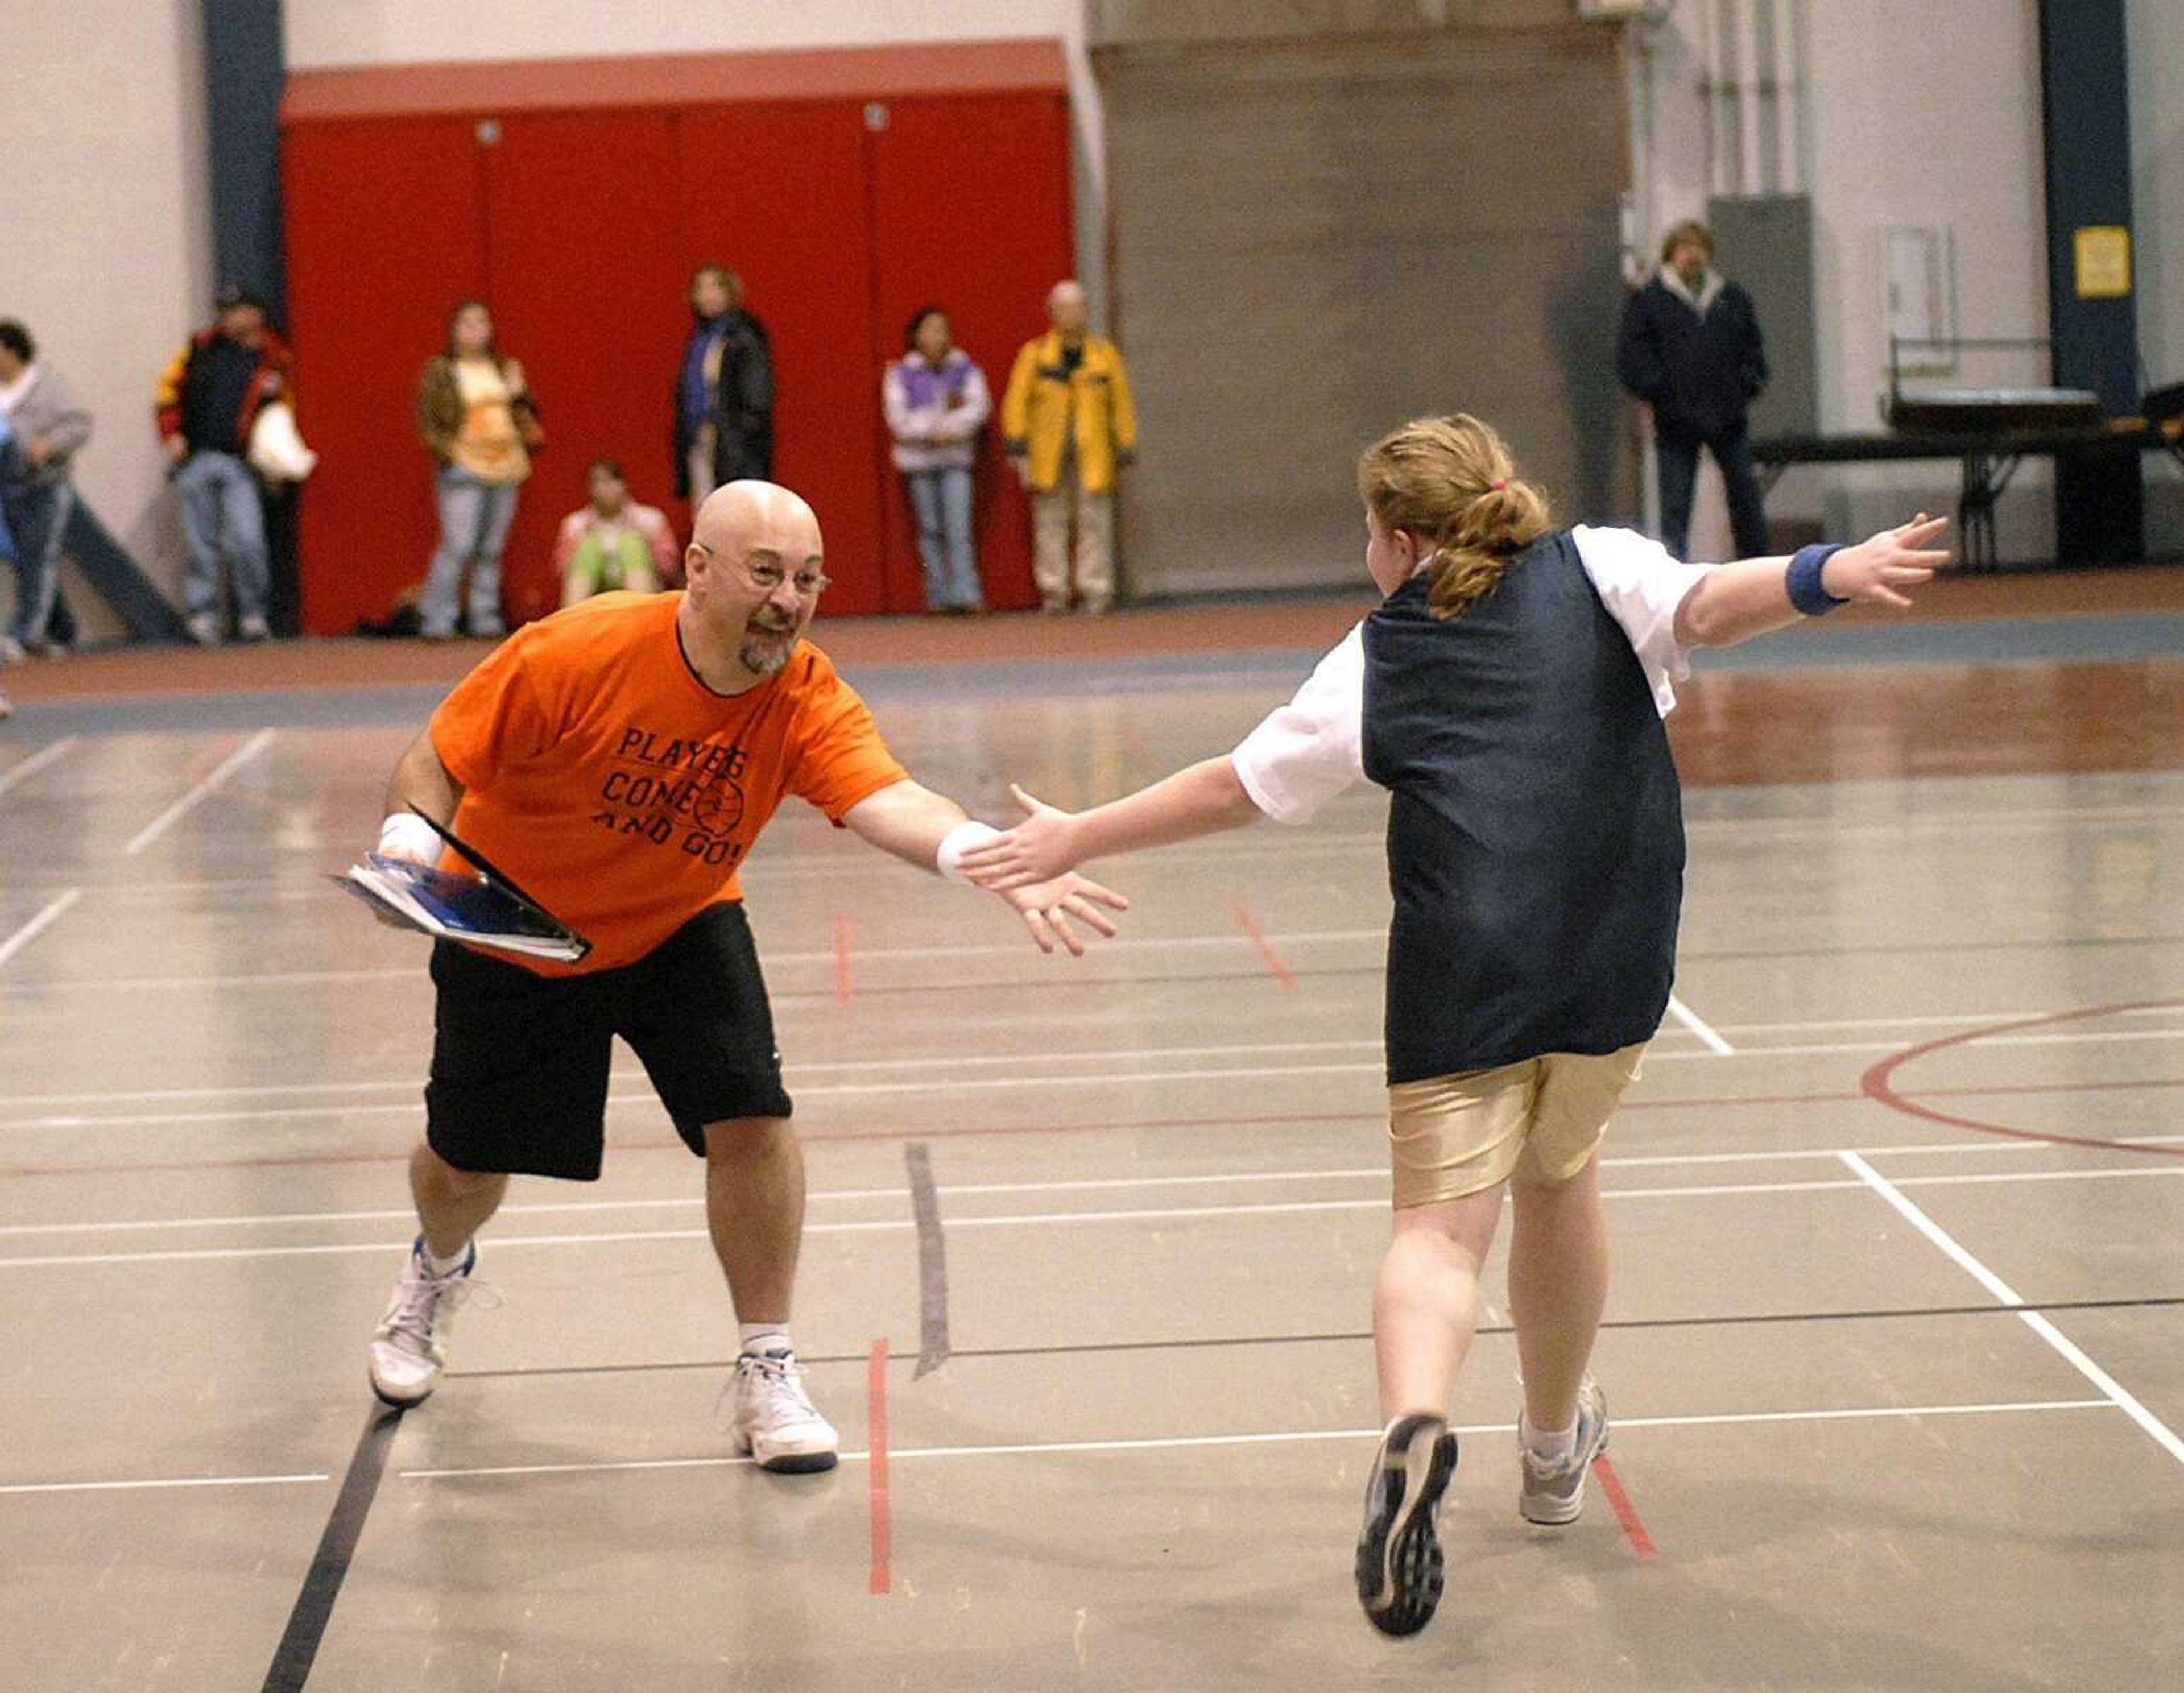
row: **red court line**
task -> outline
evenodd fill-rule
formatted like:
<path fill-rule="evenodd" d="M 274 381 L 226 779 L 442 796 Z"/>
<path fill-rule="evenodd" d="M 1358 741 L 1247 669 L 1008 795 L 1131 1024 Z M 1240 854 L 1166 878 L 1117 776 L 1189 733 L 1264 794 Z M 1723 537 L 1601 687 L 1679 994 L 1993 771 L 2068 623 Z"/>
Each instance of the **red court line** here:
<path fill-rule="evenodd" d="M 871 1550 L 869 1593 L 881 1596 L 891 1593 L 892 1523 L 888 1439 L 887 1386 L 889 1344 L 884 1338 L 875 1340 L 868 1365 L 869 1482 Z"/>
<path fill-rule="evenodd" d="M 1255 945 L 1272 972 L 1284 990 L 1295 992 L 1298 982 L 1265 935 L 1241 899 L 1232 901 L 1232 911 L 1237 921 Z"/>
<path fill-rule="evenodd" d="M 2175 1158 L 2184 1157 L 2184 1147 L 2137 1144 L 2109 1139 L 2023 1129 L 1947 1113 L 1920 1104 L 1898 1091 L 1893 1081 L 1896 1071 L 1914 1060 L 1975 1041 L 2032 1027 L 2145 1011 L 2184 1009 L 2184 1000 L 2154 1000 L 2098 1005 L 2000 1022 L 1940 1038 L 1909 1047 L 1871 1066 L 1860 1078 L 1861 1091 L 1875 1101 L 1915 1117 L 1981 1133 L 2029 1141 Z M 2131 1086 L 2132 1083 L 2073 1083 L 2072 1088 Z M 1952 1092 L 2007 1090 L 1932 1089 L 1929 1098 Z M 2163 1086 L 2170 1083 L 2154 1083 L 2139 1085 Z"/>
<path fill-rule="evenodd" d="M 1658 1556 L 1658 1548 L 1652 1540 L 1605 1451 L 1596 1456 L 1593 1467 L 1605 1496 L 1636 1554 L 1642 1559 Z"/>
<path fill-rule="evenodd" d="M 890 1139 L 1057 1135 L 1151 1130 L 1240 1128 L 1318 1123 L 1381 1123 L 1385 1113 L 1323 1112 L 1128 1120 L 1045 1125 L 1020 1123 L 805 1131 L 799 1136 L 804 1142 L 883 1141 Z M 250 1157 L 43 1166 L 0 1166 L 0 1178 L 136 1174 L 409 1163 L 410 1151 L 357 1151 Z M 1869 1097 L 1866 1093 L 1822 1092 L 1802 1094 L 1685 1098 L 1623 1102 L 1622 1111 L 1791 1106 L 1856 1102 Z M 2184 1077 L 2135 1080 L 1973 1085 L 1927 1090 L 1925 1098 L 2184 1089 Z M 608 1150 L 618 1155 L 687 1150 L 677 1138 L 610 1140 Z M 2118 1150 L 2156 1150 L 2118 1141 Z"/>
<path fill-rule="evenodd" d="M 846 1006 L 852 997 L 852 972 L 849 920 L 844 916 L 836 916 L 833 927 L 834 939 L 835 997 L 838 1005 Z"/>

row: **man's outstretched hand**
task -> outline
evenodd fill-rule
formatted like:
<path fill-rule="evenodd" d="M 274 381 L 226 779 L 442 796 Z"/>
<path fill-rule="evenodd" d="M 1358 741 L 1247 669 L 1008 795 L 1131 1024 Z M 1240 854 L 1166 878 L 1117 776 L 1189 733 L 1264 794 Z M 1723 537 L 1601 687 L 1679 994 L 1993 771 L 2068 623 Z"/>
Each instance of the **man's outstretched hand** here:
<path fill-rule="evenodd" d="M 1049 880 L 999 891 L 999 896 L 1020 914 L 1033 939 L 1043 952 L 1052 954 L 1057 943 L 1073 955 L 1082 956 L 1087 948 L 1071 922 L 1072 917 L 1100 936 L 1113 937 L 1117 926 L 1100 907 L 1118 911 L 1128 911 L 1128 902 L 1126 897 L 1073 872 Z"/>

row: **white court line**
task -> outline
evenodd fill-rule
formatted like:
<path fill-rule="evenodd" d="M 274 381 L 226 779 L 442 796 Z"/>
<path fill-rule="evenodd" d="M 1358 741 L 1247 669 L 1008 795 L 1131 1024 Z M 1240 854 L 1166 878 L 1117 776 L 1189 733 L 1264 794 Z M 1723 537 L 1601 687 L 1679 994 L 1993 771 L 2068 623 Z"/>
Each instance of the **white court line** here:
<path fill-rule="evenodd" d="M 1677 997 L 1671 994 L 1668 1002 L 1669 1011 L 1713 1052 L 1720 1056 L 1734 1056 L 1736 1050 L 1709 1025 L 1697 1016 Z"/>
<path fill-rule="evenodd" d="M 1368 1198 L 1056 1212 L 950 1215 L 944 1222 L 947 1230 L 1139 1222 L 1386 1211 L 1390 1203 L 1385 1195 Z M 403 1241 L 375 1241 L 12 1256 L 0 1256 L 0 1269 L 217 1261 L 399 1252 Z M 1691 1199 L 1855 1190 L 1869 1183 L 1846 1178 L 1787 1182 L 1603 1189 L 1602 1198 L 1613 1200 Z M 2079 1172 L 2007 1172 L 1899 1178 L 1903 1185 L 1943 1186 L 2019 1182 L 2184 1178 L 2184 1167 L 2163 1166 Z M 608 1231 L 539 1236 L 492 1236 L 493 1249 L 697 1240 L 710 1238 L 704 1228 Z M 902 1217 L 808 1223 L 805 1235 L 913 1231 L 916 1219 Z M 185 1220 L 171 1223 L 34 1225 L 8 1229 L 8 1234 L 117 1232 L 127 1228 L 192 1226 Z M 599 1210 L 664 1207 L 697 1201 L 599 1202 Z M 408 1212 L 355 1214 L 382 1221 L 409 1217 Z M 203 1222 L 269 1221 L 274 1219 L 204 1219 Z"/>
<path fill-rule="evenodd" d="M 1915 829 L 1954 830 L 1970 828 L 2007 830 L 2051 822 L 2105 824 L 2138 823 L 2184 819 L 2184 810 L 2095 809 L 2003 814 L 1932 815 L 1898 822 L 1869 819 L 1833 820 L 1811 817 L 1689 818 L 1685 831 L 1809 841 L 1815 829 L 1825 827 L 1830 834 L 1886 836 Z M 1315 829 L 1277 841 L 1235 838 L 1218 848 L 1178 846 L 1147 849 L 1171 865 L 1186 857 L 1201 857 L 1210 863 L 1236 856 L 1292 856 L 1308 852 L 1324 853 L 1384 844 L 1384 830 L 1335 831 Z M 271 898 L 317 896 L 309 884 L 283 888 L 270 878 L 224 877 L 105 883 L 116 894 L 155 893 L 161 894 L 247 890 Z M 839 876 L 840 864 L 791 857 L 792 848 L 773 863 L 761 860 L 745 867 L 742 876 L 747 885 Z M 803 848 L 832 848 L 828 837 L 813 836 L 799 844 Z M 777 844 L 789 845 L 776 822 Z M 832 954 L 814 954 L 820 961 L 830 961 Z M 839 856 L 845 862 L 852 856 L 846 849 Z M 1384 936 L 1384 927 L 1368 933 Z"/>
<path fill-rule="evenodd" d="M 121 849 L 122 855 L 134 857 L 159 838 L 168 827 L 211 794 L 237 771 L 264 750 L 275 739 L 277 731 L 269 727 L 257 732 L 226 757 L 217 766 L 131 838 Z"/>
<path fill-rule="evenodd" d="M 1857 1153 L 1844 1153 L 1841 1161 L 1919 1231 L 2004 1306 L 2016 1309 L 2020 1320 L 2150 1435 L 2180 1464 L 2184 1464 L 2184 1440 L 2063 1334 L 2042 1312 L 2024 1308 L 2025 1300 Z"/>
<path fill-rule="evenodd" d="M 0 1495 L 16 1495 L 220 1487 L 324 1484 L 332 1479 L 326 1473 L 252 1475 L 0 1484 Z"/>
<path fill-rule="evenodd" d="M 889 1461 L 1148 1451 L 1379 1440 L 1384 1430 L 1376 1428 L 1237 1433 L 1210 1435 L 889 1449 Z M 2112 1409 L 2110 1401 L 2099 1399 L 1783 1411 L 1763 1412 L 1615 1417 L 1618 1430 L 1781 1423 L 1894 1420 L 1925 1417 L 1957 1417 Z M 405 1469 L 398 1473 L 404 1480 L 423 1481 L 747 1467 L 755 1462 L 749 1456 L 722 1456 Z M 1451 1431 L 1464 1438 L 1491 1437 L 1508 1432 L 1506 1423 L 1458 1426 Z M 844 1451 L 839 1456 L 846 1463 L 869 1461 L 869 1451 Z"/>
<path fill-rule="evenodd" d="M 791 1082 L 808 1075 L 1028 1063 L 1123 1063 L 1172 1056 L 1202 1056 L 1318 1050 L 1373 1050 L 1383 1044 L 1377 1036 L 1353 1039 L 1181 1047 L 1159 1046 L 1051 1054 L 1036 1060 L 1022 1054 L 952 1055 L 941 1058 L 890 1058 L 792 1063 L 787 1069 Z M 149 1103 L 397 1092 L 421 1096 L 426 1078 L 419 1078 L 133 1090 L 92 1090 L 0 1096 L 0 1106 L 112 1103 Z M 1735 1033 L 1986 1024 L 2057 1016 L 2054 1010 L 2032 1010 L 1722 1025 Z M 1784 1052 L 1887 1050 L 1900 1044 L 1892 1042 L 1827 1047 L 1753 1047 L 1744 1055 Z M 415 972 L 400 970 L 348 972 L 305 972 L 283 980 L 347 979 L 347 976 L 412 977 Z M 2179 1014 L 2172 1008 L 2143 1007 L 2113 1013 L 2116 1016 L 2147 1017 Z M 42 993 L 56 987 L 114 987 L 114 981 L 40 984 L 20 991 Z M 646 1080 L 642 1068 L 623 1066 L 610 1072 L 614 1083 Z M 176 986 L 220 986 L 220 978 L 171 978 Z M 2059 1038 L 2081 1042 L 2126 1038 L 2095 1033 Z M 1698 1053 L 1650 1052 L 1650 1059 L 1696 1058 Z M 1992 1037 L 1980 1044 L 2006 1044 L 2015 1037 Z M 2136 1039 L 2162 1038 L 2181 1030 L 2131 1036 Z"/>
<path fill-rule="evenodd" d="M 1981 1416 L 2113 1409 L 2107 1398 L 1641 1417 L 1618 1416 L 1618 1430 Z M 1367 1428 L 1239 1433 L 1213 1435 L 889 1449 L 889 1461 L 1196 1449 L 1378 1440 L 1383 1430 Z M 755 1461 L 749 1456 L 710 1456 L 703 1457 L 408 1469 L 398 1473 L 404 1480 L 420 1481 L 750 1467 Z M 36 1483 L 0 1484 L 0 1496 L 169 1489 L 325 1484 L 330 1474 L 309 1473 Z M 1507 1433 L 1507 1423 L 1460 1427 L 1453 1431 L 1466 1439 Z M 870 1452 L 853 1450 L 839 1455 L 844 1462 L 868 1462 Z"/>
<path fill-rule="evenodd" d="M 1236 1185 L 1386 1179 L 1384 1165 L 1353 1167 L 940 1185 L 934 1190 L 939 1197 L 1183 1188 L 1214 1188 Z M 202 1228 L 237 1228 L 409 1221 L 415 1210 L 404 1207 L 334 1211 L 84 1221 L 0 1226 L 0 1238 L 132 1233 Z M 2075 1170 L 1898 1177 L 1899 1186 L 1958 1185 L 2184 1176 L 2184 1166 L 2136 1166 Z M 504 1205 L 496 1216 L 594 1215 L 617 1211 L 697 1210 L 705 1201 L 696 1194 L 679 1196 Z M 1775 1151 L 1602 1158 L 1602 1168 L 1749 1162 L 1838 1161 L 1844 1148 Z M 2054 1150 L 2029 1139 L 1857 1148 L 1869 1156 L 2025 1153 Z M 1861 1185 L 1846 1179 L 1817 1182 L 1604 1190 L 1609 1197 L 1653 1197 L 1741 1192 L 1819 1190 Z M 814 1191 L 806 1195 L 811 1203 L 905 1200 L 908 1189 L 899 1187 Z M 2119 1147 L 2184 1143 L 2184 1135 L 2167 1135 L 2118 1143 Z"/>
<path fill-rule="evenodd" d="M 0 941 L 0 966 L 3 966 L 33 939 L 79 901 L 82 894 L 81 888 L 70 888 L 58 894 L 5 941 Z"/>
<path fill-rule="evenodd" d="M 1224 1081 L 1341 1075 L 1382 1075 L 1384 1066 L 1374 1062 L 1224 1067 L 1169 1071 L 1135 1070 L 1097 1073 L 803 1085 L 794 1066 L 786 1078 L 795 1096 L 803 1099 L 1106 1086 L 1144 1087 L 1181 1082 Z M 370 1117 L 415 1112 L 420 1106 L 411 1100 L 404 1102 L 193 1112 L 42 1116 L 0 1119 L 0 1131 L 131 1128 Z M 2172 1029 L 1998 1036 L 1981 1040 L 1981 1049 L 2184 1039 L 2184 1027 Z M 1738 1048 L 1730 1056 L 1742 1060 L 1898 1051 L 1900 1040 Z M 1710 1052 L 1658 1051 L 1648 1053 L 1648 1063 L 1719 1059 Z M 608 1105 L 657 1105 L 655 1095 L 649 1092 L 610 1093 Z"/>
<path fill-rule="evenodd" d="M 14 787 L 63 756 L 78 743 L 75 736 L 64 736 L 0 774 L 0 795 L 3 795 Z"/>

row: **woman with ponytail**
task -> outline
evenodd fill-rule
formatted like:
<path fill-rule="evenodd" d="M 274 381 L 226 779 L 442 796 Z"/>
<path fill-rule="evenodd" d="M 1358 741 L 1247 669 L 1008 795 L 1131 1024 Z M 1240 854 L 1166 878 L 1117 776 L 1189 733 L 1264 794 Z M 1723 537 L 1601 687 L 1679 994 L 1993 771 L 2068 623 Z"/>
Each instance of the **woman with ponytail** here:
<path fill-rule="evenodd" d="M 1295 825 L 1362 777 L 1390 790 L 1387 853 L 1394 909 L 1387 956 L 1385 1028 L 1395 1229 L 1374 1290 L 1374 1334 L 1384 1434 L 1371 1471 L 1355 1573 L 1367 1617 L 1385 1634 L 1414 1634 L 1431 1618 L 1444 1584 L 1435 1514 L 1458 1458 L 1448 1418 L 1477 1316 L 1479 1280 L 1508 1194 L 1515 1212 L 1508 1283 L 1523 1376 L 1518 1510 L 1529 1522 L 1553 1526 L 1576 1520 L 1588 1467 L 1607 1438 L 1605 1399 L 1586 1372 L 1607 1295 L 1608 1253 L 1596 1166 L 1599 1141 L 1669 1004 L 1685 856 L 1678 781 L 1663 725 L 1695 647 L 1730 645 L 1857 600 L 1901 607 L 1948 555 L 1928 549 L 1946 524 L 1920 517 L 1861 543 L 1712 567 L 1678 563 L 1657 543 L 1622 528 L 1559 527 L 1488 424 L 1458 414 L 1407 423 L 1368 449 L 1357 467 L 1369 573 L 1384 599 L 1236 749 L 1081 815 L 1061 812 L 1016 789 L 1027 820 L 961 860 L 974 880 L 999 889 L 1046 880 L 1092 858 L 1193 838 L 1268 816 Z"/>

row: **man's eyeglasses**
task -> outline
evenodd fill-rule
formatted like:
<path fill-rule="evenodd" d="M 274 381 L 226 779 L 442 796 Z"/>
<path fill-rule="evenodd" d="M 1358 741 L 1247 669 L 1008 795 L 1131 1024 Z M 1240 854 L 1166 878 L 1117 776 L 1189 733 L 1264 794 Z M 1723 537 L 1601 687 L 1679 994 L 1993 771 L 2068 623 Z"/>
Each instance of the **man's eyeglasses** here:
<path fill-rule="evenodd" d="M 745 560 L 741 562 L 741 570 L 754 586 L 769 595 L 790 581 L 800 597 L 815 597 L 830 585 L 830 579 L 816 567 L 809 567 L 798 571 L 792 576 L 777 559 Z M 692 545 L 711 559 L 720 556 L 701 543 L 692 542 Z"/>

